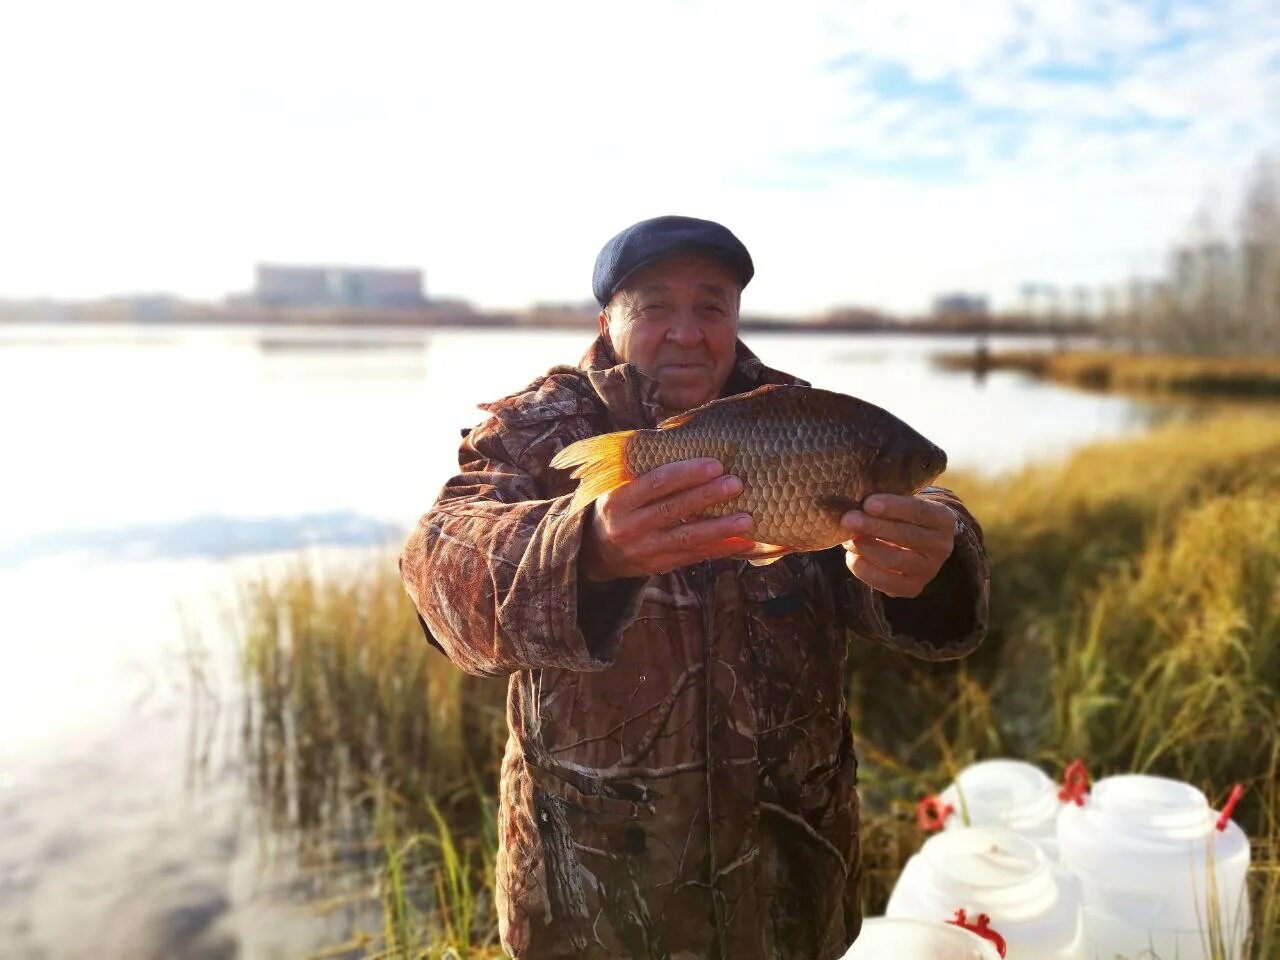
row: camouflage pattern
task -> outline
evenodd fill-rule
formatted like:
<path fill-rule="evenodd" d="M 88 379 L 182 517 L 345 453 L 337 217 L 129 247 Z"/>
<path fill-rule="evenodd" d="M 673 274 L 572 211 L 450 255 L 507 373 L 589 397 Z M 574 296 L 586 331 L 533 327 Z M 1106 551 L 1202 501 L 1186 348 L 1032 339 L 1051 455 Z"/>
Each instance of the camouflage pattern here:
<path fill-rule="evenodd" d="M 847 644 L 875 640 L 928 660 L 962 657 L 979 643 L 986 630 L 988 577 L 979 528 L 951 493 L 932 487 L 924 495 L 946 502 L 960 514 L 955 550 L 925 594 L 913 601 L 889 601 L 847 573 L 841 548 L 792 556 L 756 569 L 739 560 L 708 561 L 665 574 L 601 585 L 579 580 L 576 562 L 588 511 L 568 511 L 575 480 L 546 466 L 559 450 L 584 437 L 620 429 L 652 428 L 661 417 L 656 382 L 616 360 L 605 340 L 598 338 L 577 368 L 557 367 L 519 393 L 485 406 L 490 415 L 461 443 L 459 471 L 407 541 L 400 559 L 401 575 L 431 637 L 460 668 L 476 675 L 510 678 L 507 712 L 510 734 L 501 773 L 497 911 L 503 946 L 515 960 L 562 958 L 829 960 L 842 956 L 860 928 L 857 771 L 843 689 Z M 740 343 L 726 394 L 797 380 L 767 368 Z"/>

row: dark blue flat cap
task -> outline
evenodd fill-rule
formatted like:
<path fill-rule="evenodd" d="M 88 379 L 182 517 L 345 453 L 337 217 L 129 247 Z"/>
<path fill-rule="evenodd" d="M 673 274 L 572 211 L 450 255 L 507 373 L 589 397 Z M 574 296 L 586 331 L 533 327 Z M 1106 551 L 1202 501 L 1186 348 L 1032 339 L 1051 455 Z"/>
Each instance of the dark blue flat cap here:
<path fill-rule="evenodd" d="M 747 249 L 727 228 L 716 222 L 683 216 L 664 216 L 639 222 L 623 230 L 606 243 L 596 260 L 593 277 L 593 292 L 601 307 L 605 306 L 630 274 L 661 259 L 681 253 L 701 253 L 720 260 L 736 275 L 744 288 L 754 275 L 754 267 Z"/>

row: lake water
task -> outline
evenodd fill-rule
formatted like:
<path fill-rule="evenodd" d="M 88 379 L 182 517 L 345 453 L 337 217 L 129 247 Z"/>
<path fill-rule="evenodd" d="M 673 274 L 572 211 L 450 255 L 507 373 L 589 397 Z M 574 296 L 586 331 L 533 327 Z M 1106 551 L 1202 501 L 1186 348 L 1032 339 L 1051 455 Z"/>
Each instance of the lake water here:
<path fill-rule="evenodd" d="M 575 362 L 590 341 L 590 332 L 361 330 L 312 332 L 163 328 L 66 328 L 0 327 L 0 607 L 4 612 L 0 685 L 0 955 L 19 957 L 294 957 L 341 936 L 333 921 L 303 911 L 308 883 L 288 858 L 265 856 L 233 738 L 220 735 L 235 697 L 234 620 L 226 606 L 237 582 L 305 550 L 329 563 L 392 563 L 394 548 L 454 468 L 459 430 L 481 419 L 474 405 L 518 389 L 551 364 Z M 1140 431 L 1163 411 L 1128 399 L 1071 392 L 1004 372 L 982 380 L 933 368 L 933 353 L 973 351 L 972 338 L 768 334 L 747 338 L 764 362 L 891 409 L 946 449 L 953 467 L 993 472 L 1064 454 L 1086 441 Z M 991 347 L 1028 345 L 996 339 Z"/>

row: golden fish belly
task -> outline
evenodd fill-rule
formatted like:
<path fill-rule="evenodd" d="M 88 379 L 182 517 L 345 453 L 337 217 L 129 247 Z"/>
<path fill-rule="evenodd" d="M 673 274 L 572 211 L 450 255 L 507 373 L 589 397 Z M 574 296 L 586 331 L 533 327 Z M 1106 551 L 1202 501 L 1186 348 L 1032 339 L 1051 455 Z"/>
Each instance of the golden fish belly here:
<path fill-rule="evenodd" d="M 715 431 L 690 427 L 637 433 L 628 449 L 628 468 L 637 476 L 668 462 L 712 456 L 723 464 L 726 472 L 741 479 L 744 488 L 740 496 L 706 510 L 705 516 L 722 516 L 740 512 L 750 513 L 754 522 L 752 538 L 758 542 L 787 546 L 802 551 L 826 549 L 849 538 L 839 524 L 840 508 L 819 505 L 824 497 L 836 500 L 849 497 L 849 479 L 855 466 L 846 452 L 838 449 L 805 449 L 804 429 L 791 430 L 784 436 L 734 436 L 734 431 Z"/>

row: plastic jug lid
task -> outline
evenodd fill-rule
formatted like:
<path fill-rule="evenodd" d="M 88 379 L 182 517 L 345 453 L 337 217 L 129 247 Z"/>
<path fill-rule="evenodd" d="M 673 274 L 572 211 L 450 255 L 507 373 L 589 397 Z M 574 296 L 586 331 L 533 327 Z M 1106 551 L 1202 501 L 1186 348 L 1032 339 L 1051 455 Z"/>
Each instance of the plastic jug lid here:
<path fill-rule="evenodd" d="M 1127 774 L 1104 778 L 1094 785 L 1089 802 L 1091 808 L 1126 831 L 1152 837 L 1182 838 L 1204 836 L 1212 829 L 1214 820 L 1208 801 L 1201 791 L 1181 781 L 1140 774 Z"/>
<path fill-rule="evenodd" d="M 964 806 L 973 825 L 1003 825 L 1015 829 L 1024 829 L 1052 821 L 1058 810 L 1055 784 L 1038 768 L 1022 761 L 995 759 L 972 764 L 958 774 L 957 781 L 942 794 L 943 798 L 958 810 L 962 809 L 959 796 L 963 794 Z"/>
<path fill-rule="evenodd" d="M 1005 828 L 993 827 L 972 827 L 945 831 L 928 840 L 920 852 L 929 899 L 948 913 L 962 906 L 990 913 L 994 922 L 1026 919 L 1042 915 L 1053 909 L 1059 898 L 1057 880 L 1043 851 L 1036 843 Z"/>

